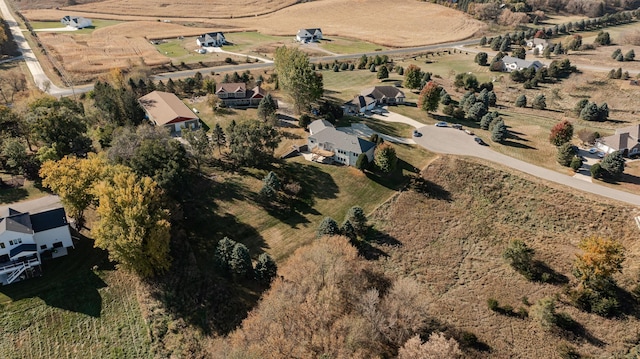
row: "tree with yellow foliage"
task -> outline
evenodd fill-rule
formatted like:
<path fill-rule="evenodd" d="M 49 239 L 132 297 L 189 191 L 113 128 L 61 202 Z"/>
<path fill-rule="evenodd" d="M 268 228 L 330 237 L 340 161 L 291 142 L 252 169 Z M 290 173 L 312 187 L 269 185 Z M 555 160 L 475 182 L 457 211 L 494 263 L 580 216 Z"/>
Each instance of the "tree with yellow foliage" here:
<path fill-rule="evenodd" d="M 579 248 L 583 250 L 582 254 L 577 255 L 576 261 L 574 265 L 574 274 L 580 280 L 583 287 L 595 289 L 599 289 L 605 281 L 611 278 L 611 276 L 617 272 L 621 272 L 624 259 L 624 247 L 617 241 L 610 239 L 592 236 L 584 239 L 579 243 Z"/>
<path fill-rule="evenodd" d="M 57 161 L 48 161 L 43 164 L 39 172 L 44 186 L 50 189 L 56 194 L 60 196 L 61 200 L 70 216 L 75 219 L 78 229 L 84 224 L 84 211 L 91 205 L 96 203 L 96 198 L 92 190 L 95 184 L 106 176 L 108 172 L 113 171 L 113 166 L 110 166 L 104 156 L 99 156 L 91 153 L 87 159 L 82 159 L 67 156 Z"/>
<path fill-rule="evenodd" d="M 95 246 L 108 251 L 110 259 L 118 262 L 122 266 L 135 272 L 144 277 L 148 277 L 165 270 L 169 268 L 171 261 L 169 254 L 170 231 L 169 212 L 162 207 L 164 200 L 162 191 L 154 181 L 148 177 L 138 178 L 132 171 L 124 170 L 113 175 L 112 179 L 99 183 L 94 190 L 99 202 L 97 212 L 100 218 L 92 231 L 95 241 Z"/>

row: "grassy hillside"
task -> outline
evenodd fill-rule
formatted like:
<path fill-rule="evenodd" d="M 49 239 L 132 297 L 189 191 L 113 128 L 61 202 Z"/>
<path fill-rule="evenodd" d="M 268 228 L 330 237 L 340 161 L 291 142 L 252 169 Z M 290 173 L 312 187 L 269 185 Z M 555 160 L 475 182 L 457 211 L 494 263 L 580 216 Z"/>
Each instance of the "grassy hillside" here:
<path fill-rule="evenodd" d="M 440 326 L 452 332 L 469 332 L 475 334 L 482 344 L 476 352 L 478 357 L 515 357 L 520 358 L 543 357 L 558 357 L 561 346 L 571 345 L 584 355 L 605 356 L 626 351 L 637 344 L 640 325 L 634 292 L 637 282 L 638 245 L 635 241 L 639 232 L 632 219 L 638 211 L 629 207 L 609 203 L 599 198 L 578 193 L 568 193 L 566 188 L 551 188 L 538 180 L 486 166 L 471 160 L 449 157 L 444 157 L 434 161 L 423 173 L 425 182 L 416 187 L 418 191 L 403 192 L 379 209 L 374 216 L 375 227 L 384 234 L 373 244 L 381 259 L 376 262 L 378 267 L 391 278 L 408 276 L 417 279 L 428 294 L 429 313 Z M 580 239 L 591 235 L 597 235 L 620 240 L 627 250 L 623 273 L 616 278 L 623 301 L 623 317 L 615 319 L 607 319 L 580 311 L 570 304 L 565 289 L 576 285 L 571 269 Z M 501 314 L 488 309 L 487 300 L 494 297 L 502 306 L 511 306 L 515 310 L 529 311 L 536 301 L 549 296 L 558 296 L 558 312 L 564 312 L 576 322 L 572 329 L 551 333 L 545 332 L 533 319 Z M 553 283 L 530 282 L 511 268 L 500 256 L 510 239 L 521 239 L 536 250 L 536 258 L 544 263 L 557 280 Z"/>

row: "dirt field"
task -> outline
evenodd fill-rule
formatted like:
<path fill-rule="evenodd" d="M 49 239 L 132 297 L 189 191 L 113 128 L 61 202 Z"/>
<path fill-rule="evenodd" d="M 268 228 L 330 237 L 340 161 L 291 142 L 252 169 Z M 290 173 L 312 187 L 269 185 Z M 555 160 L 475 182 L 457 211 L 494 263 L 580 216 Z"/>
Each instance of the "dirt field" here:
<path fill-rule="evenodd" d="M 476 357 L 509 358 L 558 358 L 557 345 L 568 342 L 584 355 L 607 357 L 624 350 L 637 343 L 636 333 L 640 330 L 640 322 L 632 310 L 621 319 L 607 319 L 583 312 L 568 304 L 561 284 L 532 283 L 516 272 L 501 258 L 501 254 L 510 239 L 524 239 L 536 252 L 536 258 L 568 279 L 570 287 L 576 283 L 571 270 L 577 243 L 586 236 L 597 235 L 619 239 L 627 250 L 623 273 L 616 278 L 619 285 L 629 292 L 636 286 L 640 248 L 635 240 L 639 231 L 631 218 L 639 214 L 637 209 L 605 202 L 601 199 L 561 188 L 551 188 L 537 180 L 482 165 L 477 162 L 453 157 L 444 157 L 434 161 L 424 173 L 429 195 L 407 190 L 374 213 L 376 228 L 385 234 L 375 246 L 384 255 L 376 262 L 384 272 L 393 277 L 409 276 L 421 282 L 428 294 L 431 315 L 441 327 L 474 333 L 489 351 L 479 351 Z M 500 304 L 530 310 L 530 305 L 542 298 L 559 294 L 558 312 L 564 312 L 584 327 L 582 331 L 551 334 L 542 330 L 534 320 L 499 314 L 488 309 L 487 298 L 496 298 Z"/>
<path fill-rule="evenodd" d="M 253 29 L 265 34 L 294 36 L 299 28 L 321 27 L 325 35 L 353 38 L 382 45 L 398 47 L 423 45 L 458 40 L 470 37 L 485 27 L 485 25 L 460 12 L 438 5 L 410 0 L 396 0 L 391 8 L 386 0 L 362 0 L 355 2 L 346 2 L 342 0 L 320 0 L 288 7 L 271 14 L 246 18 L 231 18 L 222 15 L 230 6 L 213 6 L 209 3 L 204 7 L 198 2 L 192 6 L 182 5 L 177 9 L 170 6 L 153 6 L 147 1 L 113 1 L 67 7 L 60 10 L 32 10 L 24 11 L 24 15 L 31 20 L 56 20 L 65 15 L 77 13 L 90 18 L 102 18 L 122 20 L 155 20 L 159 17 L 183 22 L 192 23 L 225 31 L 240 31 Z M 255 14 L 255 1 L 245 1 L 238 4 L 234 2 L 233 9 L 239 14 Z M 286 1 L 268 3 L 281 8 Z M 373 14 L 370 16 L 356 16 L 352 14 Z"/>

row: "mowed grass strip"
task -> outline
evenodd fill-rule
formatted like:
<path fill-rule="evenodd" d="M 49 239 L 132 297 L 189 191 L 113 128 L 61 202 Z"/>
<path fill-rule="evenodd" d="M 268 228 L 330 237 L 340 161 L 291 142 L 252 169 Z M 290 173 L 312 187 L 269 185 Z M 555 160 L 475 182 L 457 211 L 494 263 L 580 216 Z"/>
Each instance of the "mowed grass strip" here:
<path fill-rule="evenodd" d="M 123 272 L 110 269 L 103 252 L 92 248 L 92 242 L 83 238 L 69 255 L 46 263 L 43 268 L 44 277 L 31 279 L 0 288 L 0 335 L 3 339 L 0 343 L 0 358 L 67 358 L 72 352 L 72 357 L 87 358 L 151 358 L 149 330 L 141 313 L 137 300 L 137 284 L 133 278 Z"/>

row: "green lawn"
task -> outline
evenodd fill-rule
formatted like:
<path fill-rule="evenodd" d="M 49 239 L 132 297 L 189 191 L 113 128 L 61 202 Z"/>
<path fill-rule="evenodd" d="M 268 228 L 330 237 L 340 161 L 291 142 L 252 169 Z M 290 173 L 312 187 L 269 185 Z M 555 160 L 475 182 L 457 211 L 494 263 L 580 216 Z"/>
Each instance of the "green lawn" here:
<path fill-rule="evenodd" d="M 43 266 L 44 277 L 31 279 L 0 288 L 0 337 L 0 358 L 150 358 L 150 332 L 138 306 L 136 284 L 129 276 L 111 269 L 103 252 L 93 248 L 90 240 L 82 238 L 75 248 L 67 257 L 58 258 Z"/>
<path fill-rule="evenodd" d="M 296 249 L 314 240 L 317 227 L 325 216 L 329 216 L 341 223 L 348 209 L 355 205 L 361 206 L 368 214 L 386 200 L 406 182 L 406 176 L 424 166 L 435 155 L 415 146 L 400 146 L 394 145 L 401 160 L 398 170 L 390 176 L 367 175 L 351 167 L 321 164 L 307 161 L 300 156 L 290 159 L 270 169 L 277 173 L 283 180 L 298 182 L 302 187 L 302 192 L 294 202 L 295 211 L 283 213 L 263 206 L 254 201 L 262 185 L 262 179 L 268 170 L 246 169 L 236 174 L 213 172 L 217 183 L 212 185 L 211 200 L 216 211 L 209 213 L 209 220 L 195 226 L 207 227 L 214 220 L 225 228 L 217 237 L 227 235 L 246 244 L 254 257 L 265 250 L 280 262 Z M 203 191 L 203 196 L 208 195 Z"/>
<path fill-rule="evenodd" d="M 30 23 L 32 27 L 34 30 L 52 28 L 64 28 L 67 26 L 58 21 L 31 21 Z"/>
<path fill-rule="evenodd" d="M 387 48 L 380 45 L 375 44 L 362 41 L 338 37 L 326 37 L 319 43 L 320 47 L 326 50 L 336 53 L 341 54 L 362 53 L 371 52 L 372 54 L 377 51 L 387 50 Z"/>
<path fill-rule="evenodd" d="M 122 23 L 122 21 L 110 20 L 96 19 L 92 19 L 92 26 L 87 28 L 80 29 L 72 33 L 75 34 L 88 34 L 99 28 L 102 28 Z"/>
<path fill-rule="evenodd" d="M 268 44 L 282 42 L 286 43 L 289 42 L 294 42 L 293 37 L 277 36 L 266 35 L 258 32 L 233 32 L 225 34 L 225 39 L 233 45 L 225 45 L 224 49 L 231 52 L 239 52 L 244 53 L 251 52 L 260 47 Z"/>
<path fill-rule="evenodd" d="M 0 205 L 3 204 L 39 198 L 48 194 L 37 184 L 32 181 L 25 180 L 23 185 L 18 187 L 0 187 Z M 12 177 L 6 174 L 0 173 L 0 178 L 7 183 L 12 183 Z"/>

